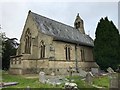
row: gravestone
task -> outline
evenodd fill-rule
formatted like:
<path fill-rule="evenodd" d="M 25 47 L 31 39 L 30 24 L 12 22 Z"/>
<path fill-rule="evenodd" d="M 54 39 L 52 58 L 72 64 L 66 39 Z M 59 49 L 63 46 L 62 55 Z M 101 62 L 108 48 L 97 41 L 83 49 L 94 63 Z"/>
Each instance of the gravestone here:
<path fill-rule="evenodd" d="M 93 75 L 95 75 L 99 74 L 99 69 L 97 68 L 91 68 L 91 71 Z"/>
<path fill-rule="evenodd" d="M 80 68 L 79 69 L 79 75 L 82 77 L 86 77 L 87 74 L 88 73 Z"/>
<path fill-rule="evenodd" d="M 108 73 L 115 73 L 113 69 L 110 67 L 107 69 Z"/>
<path fill-rule="evenodd" d="M 93 76 L 94 75 L 90 72 L 88 72 L 86 76 L 86 77 L 85 81 L 89 84 L 92 84 Z"/>
<path fill-rule="evenodd" d="M 118 88 L 120 88 L 120 73 L 118 73 Z"/>
<path fill-rule="evenodd" d="M 118 74 L 114 72 L 114 71 L 110 66 L 107 70 L 109 74 L 109 81 L 110 79 L 109 84 L 109 88 L 111 88 L 109 89 L 118 88 L 119 84 L 118 86 L 119 78 Z"/>
<path fill-rule="evenodd" d="M 109 82 L 110 89 L 117 88 L 119 88 L 120 84 L 119 86 L 120 82 L 119 79 L 120 81 L 119 74 L 115 73 L 111 73 L 113 74 L 110 74 L 109 79 L 110 77 L 110 84 Z"/>
<path fill-rule="evenodd" d="M 45 83 L 46 79 L 45 77 L 45 73 L 44 72 L 40 72 L 39 75 L 39 81 L 43 83 Z"/>

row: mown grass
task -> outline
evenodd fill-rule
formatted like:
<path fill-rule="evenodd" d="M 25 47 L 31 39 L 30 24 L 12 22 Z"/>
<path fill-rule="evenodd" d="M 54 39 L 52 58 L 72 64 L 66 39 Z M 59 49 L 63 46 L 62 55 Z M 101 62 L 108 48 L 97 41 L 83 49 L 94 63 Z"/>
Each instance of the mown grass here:
<path fill-rule="evenodd" d="M 62 86 L 54 86 L 50 84 L 44 84 L 40 83 L 38 78 L 32 78 L 28 79 L 22 76 L 18 75 L 10 75 L 6 73 L 3 73 L 2 78 L 3 82 L 18 82 L 19 84 L 13 86 L 9 86 L 6 88 L 27 88 L 29 86 L 31 88 L 62 88 Z"/>
<path fill-rule="evenodd" d="M 85 90 L 89 90 L 89 89 L 93 90 L 97 90 L 97 88 L 96 88 L 91 85 L 90 85 L 83 80 L 82 79 L 80 76 L 74 76 L 70 77 L 71 81 L 73 78 L 74 81 L 72 82 L 76 83 L 79 89 L 83 89 L 84 87 Z M 67 77 L 68 79 L 70 78 L 68 77 Z"/>
<path fill-rule="evenodd" d="M 38 78 L 28 78 L 30 79 L 23 77 L 25 76 L 15 75 L 11 75 L 5 72 L 2 73 L 2 78 L 3 82 L 16 82 L 20 83 L 14 86 L 10 86 L 8 87 L 3 89 L 6 90 L 7 88 L 11 89 L 10 88 L 12 88 L 11 90 L 13 90 L 13 88 L 22 88 L 27 88 L 28 85 L 30 88 L 40 88 L 38 89 L 42 88 L 44 90 L 48 88 L 49 88 L 49 90 L 57 89 L 57 90 L 59 89 L 60 90 L 64 88 L 64 84 L 58 86 L 54 86 L 50 84 L 44 84 L 40 83 Z M 75 80 L 72 82 L 75 82 L 78 86 L 79 89 L 83 89 L 84 88 L 86 90 L 90 90 L 88 89 L 93 90 L 98 90 L 98 89 L 87 83 L 83 80 L 82 79 L 80 76 L 74 76 L 70 77 L 71 80 Z M 100 77 L 95 77 L 93 80 L 93 84 L 99 86 L 107 88 L 109 88 L 109 77 L 107 76 L 102 76 Z M 67 77 L 68 79 L 70 78 L 68 77 Z"/>
<path fill-rule="evenodd" d="M 109 88 L 109 77 L 107 76 L 100 76 L 102 77 L 97 77 L 93 79 L 93 84 L 95 84 L 95 85 L 107 88 Z"/>
<path fill-rule="evenodd" d="M 105 87 L 107 89 L 111 88 L 110 87 L 110 76 L 107 75 L 103 76 L 94 78 L 93 83 L 94 84 L 98 86 Z M 117 73 L 113 75 L 117 75 L 118 74 L 120 78 L 120 73 Z"/>

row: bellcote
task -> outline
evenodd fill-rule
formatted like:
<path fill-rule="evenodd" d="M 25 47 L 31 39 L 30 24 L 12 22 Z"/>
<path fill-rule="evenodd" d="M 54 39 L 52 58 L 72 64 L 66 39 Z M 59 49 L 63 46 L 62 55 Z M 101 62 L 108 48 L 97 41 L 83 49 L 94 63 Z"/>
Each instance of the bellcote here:
<path fill-rule="evenodd" d="M 74 25 L 75 28 L 79 30 L 82 34 L 85 34 L 84 27 L 84 23 L 82 19 L 80 18 L 79 13 L 78 13 L 75 20 Z"/>

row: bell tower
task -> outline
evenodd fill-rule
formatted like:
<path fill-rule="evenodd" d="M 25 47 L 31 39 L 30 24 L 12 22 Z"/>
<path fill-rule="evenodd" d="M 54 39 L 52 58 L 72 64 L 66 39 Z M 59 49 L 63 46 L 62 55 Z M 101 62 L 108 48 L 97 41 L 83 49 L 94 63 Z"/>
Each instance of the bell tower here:
<path fill-rule="evenodd" d="M 74 25 L 75 28 L 79 30 L 82 34 L 85 34 L 84 27 L 84 23 L 82 19 L 80 18 L 79 13 L 78 13 L 75 20 Z"/>

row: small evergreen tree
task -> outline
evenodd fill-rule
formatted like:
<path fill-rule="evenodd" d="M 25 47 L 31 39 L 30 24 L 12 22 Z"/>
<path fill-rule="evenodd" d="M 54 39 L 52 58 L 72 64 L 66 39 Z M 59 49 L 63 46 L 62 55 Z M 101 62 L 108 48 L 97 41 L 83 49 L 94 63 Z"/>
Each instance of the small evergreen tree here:
<path fill-rule="evenodd" d="M 103 18 L 100 19 L 100 23 L 99 21 L 96 29 L 96 34 L 95 32 L 96 37 L 94 43 L 95 47 L 94 45 L 94 57 L 97 63 L 100 67 L 102 70 L 106 70 L 108 67 L 112 67 L 115 71 L 117 67 L 117 66 L 119 63 L 118 52 L 119 54 L 119 33 L 117 29 L 111 20 L 110 22 L 106 16 L 103 20 Z"/>

